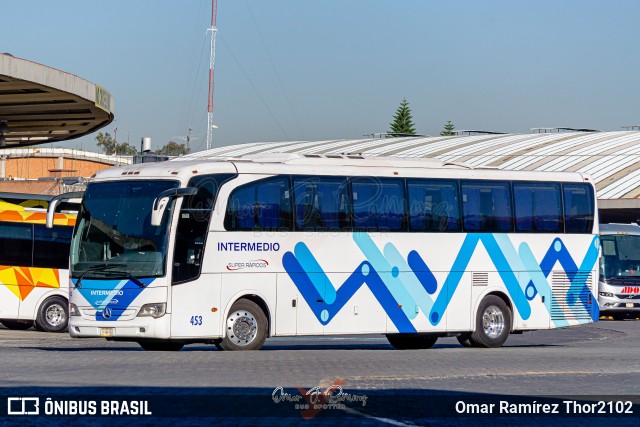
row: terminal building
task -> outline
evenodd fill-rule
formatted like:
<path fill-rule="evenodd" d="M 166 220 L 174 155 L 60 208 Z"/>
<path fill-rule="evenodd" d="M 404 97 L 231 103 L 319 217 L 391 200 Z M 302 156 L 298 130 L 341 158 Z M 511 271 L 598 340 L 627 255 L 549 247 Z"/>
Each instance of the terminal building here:
<path fill-rule="evenodd" d="M 405 158 L 435 158 L 448 163 L 463 163 L 474 168 L 489 168 L 540 171 L 573 171 L 590 175 L 596 184 L 600 218 L 602 223 L 611 222 L 634 223 L 640 221 L 640 131 L 601 132 L 584 129 L 574 132 L 561 132 L 569 128 L 545 128 L 543 132 L 524 134 L 501 134 L 476 131 L 464 131 L 467 135 L 424 137 L 371 138 L 367 139 L 264 143 L 251 143 L 222 147 L 181 157 L 181 159 L 194 159 L 214 156 L 232 158 L 253 154 L 268 153 L 289 153 L 313 156 L 393 156 Z"/>

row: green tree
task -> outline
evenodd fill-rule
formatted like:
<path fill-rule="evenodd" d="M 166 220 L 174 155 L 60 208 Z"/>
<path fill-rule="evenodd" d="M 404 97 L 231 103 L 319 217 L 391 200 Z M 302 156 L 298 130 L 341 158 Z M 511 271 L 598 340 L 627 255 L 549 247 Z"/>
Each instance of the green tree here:
<path fill-rule="evenodd" d="M 440 133 L 441 136 L 451 136 L 455 135 L 455 126 L 451 121 L 447 121 L 444 126 L 442 131 Z"/>
<path fill-rule="evenodd" d="M 113 154 L 120 155 L 125 155 L 123 156 L 133 155 L 137 154 L 137 149 L 129 144 L 125 142 L 118 144 L 117 142 L 116 144 L 115 153 Z"/>
<path fill-rule="evenodd" d="M 391 137 L 394 134 L 402 134 L 413 135 L 415 134 L 415 130 L 412 116 L 408 101 L 404 97 L 396 111 L 394 117 L 394 121 L 390 125 L 390 129 L 389 133 Z"/>
<path fill-rule="evenodd" d="M 99 132 L 96 137 L 97 145 L 105 154 L 110 155 L 115 154 L 116 150 L 116 143 L 108 132 L 105 133 Z"/>
<path fill-rule="evenodd" d="M 189 154 L 190 150 L 185 144 L 179 144 L 174 141 L 169 141 L 168 143 L 156 151 L 156 154 L 171 156 L 178 156 L 182 155 Z"/>

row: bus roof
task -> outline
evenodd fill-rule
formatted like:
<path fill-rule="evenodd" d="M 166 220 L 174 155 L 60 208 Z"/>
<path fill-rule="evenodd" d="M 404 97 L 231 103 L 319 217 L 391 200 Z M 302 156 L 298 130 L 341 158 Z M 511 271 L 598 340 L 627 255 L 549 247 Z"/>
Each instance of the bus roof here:
<path fill-rule="evenodd" d="M 186 181 L 195 175 L 209 173 L 238 173 L 271 175 L 276 174 L 371 176 L 377 176 L 485 179 L 496 179 L 532 181 L 546 181 L 593 182 L 589 177 L 577 172 L 508 171 L 491 168 L 477 168 L 461 163 L 449 163 L 434 159 L 389 157 L 372 157 L 366 158 L 356 155 L 311 155 L 270 153 L 268 154 L 248 155 L 237 158 L 216 157 L 195 159 L 174 160 L 165 162 L 136 164 L 106 169 L 97 173 L 94 180 L 133 179 L 174 179 Z"/>
<path fill-rule="evenodd" d="M 600 224 L 599 228 L 601 235 L 624 234 L 635 235 L 640 235 L 640 226 L 633 224 L 623 224 L 612 223 L 608 224 Z"/>

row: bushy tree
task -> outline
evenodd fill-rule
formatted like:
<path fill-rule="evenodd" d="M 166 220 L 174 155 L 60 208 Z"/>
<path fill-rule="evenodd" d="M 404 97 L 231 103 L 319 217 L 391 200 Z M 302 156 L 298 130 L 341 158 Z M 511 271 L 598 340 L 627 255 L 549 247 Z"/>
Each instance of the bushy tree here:
<path fill-rule="evenodd" d="M 408 101 L 404 97 L 400 104 L 395 113 L 393 122 L 390 125 L 390 129 L 389 134 L 393 135 L 394 134 L 404 134 L 413 135 L 415 134 L 415 130 L 412 116 Z"/>
<path fill-rule="evenodd" d="M 116 150 L 116 143 L 108 132 L 104 134 L 100 131 L 96 137 L 97 145 L 105 154 L 110 155 L 115 154 Z"/>
<path fill-rule="evenodd" d="M 450 136 L 455 135 L 455 126 L 451 121 L 447 121 L 444 126 L 442 131 L 440 133 L 441 136 Z"/>
<path fill-rule="evenodd" d="M 111 136 L 108 132 L 104 134 L 100 131 L 96 137 L 97 142 L 97 146 L 107 155 L 135 155 L 137 152 L 136 148 L 125 142 L 121 143 L 117 143 Z"/>
<path fill-rule="evenodd" d="M 171 156 L 178 156 L 182 155 L 189 154 L 190 150 L 185 144 L 179 144 L 174 141 L 169 141 L 168 143 L 156 151 L 156 154 Z"/>
<path fill-rule="evenodd" d="M 116 142 L 115 154 L 118 155 L 128 156 L 129 155 L 133 155 L 137 154 L 137 149 L 129 144 L 125 142 L 119 144 L 117 143 Z"/>

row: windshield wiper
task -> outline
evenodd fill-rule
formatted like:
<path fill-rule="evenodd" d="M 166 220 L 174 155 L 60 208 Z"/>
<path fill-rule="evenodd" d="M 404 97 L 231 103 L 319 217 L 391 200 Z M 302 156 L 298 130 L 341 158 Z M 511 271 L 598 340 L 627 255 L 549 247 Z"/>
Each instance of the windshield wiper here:
<path fill-rule="evenodd" d="M 75 285 L 76 288 L 80 288 L 82 280 L 87 273 L 91 271 L 106 271 L 114 267 L 122 267 L 126 265 L 123 263 L 113 263 L 109 264 L 105 263 L 106 264 L 98 264 L 90 265 L 80 276 L 77 281 Z"/>

